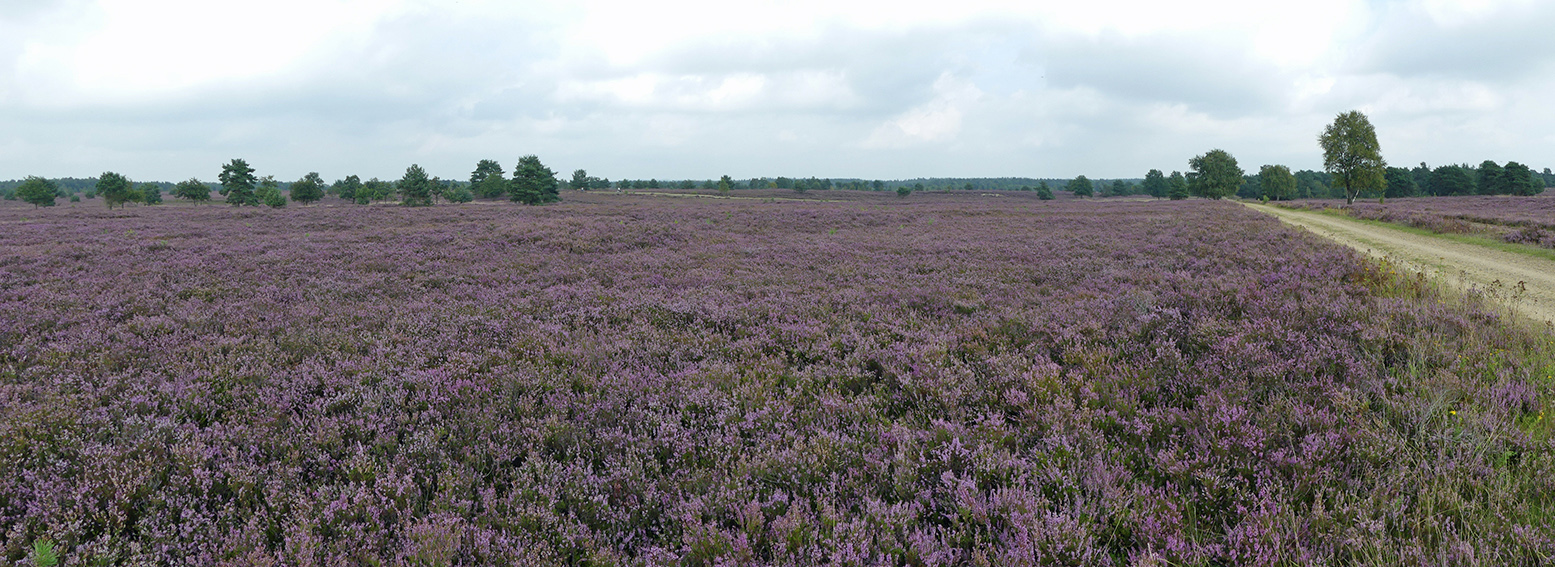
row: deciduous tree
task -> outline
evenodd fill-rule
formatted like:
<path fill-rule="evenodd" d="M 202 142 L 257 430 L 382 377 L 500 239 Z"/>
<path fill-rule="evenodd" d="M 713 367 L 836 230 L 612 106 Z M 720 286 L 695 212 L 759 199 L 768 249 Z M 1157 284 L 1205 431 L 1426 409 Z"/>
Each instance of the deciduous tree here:
<path fill-rule="evenodd" d="M 1042 180 L 1036 190 L 1039 200 L 1053 200 L 1055 197 L 1051 188 L 1046 180 Z"/>
<path fill-rule="evenodd" d="M 290 188 L 290 199 L 305 204 L 319 201 L 324 195 L 323 181 L 317 172 L 310 172 L 301 179 L 293 183 Z"/>
<path fill-rule="evenodd" d="M 135 196 L 136 201 L 149 205 L 154 205 L 162 203 L 161 188 L 159 184 L 147 182 L 140 185 L 137 190 Z"/>
<path fill-rule="evenodd" d="M 1217 200 L 1234 194 L 1243 182 L 1244 171 L 1239 167 L 1235 158 L 1223 150 L 1213 149 L 1189 160 L 1191 172 L 1187 176 L 1189 189 L 1192 194 L 1203 197 Z"/>
<path fill-rule="evenodd" d="M 172 195 L 177 198 L 190 201 L 201 202 L 210 200 L 210 187 L 206 184 L 195 178 L 177 183 L 172 191 Z"/>
<path fill-rule="evenodd" d="M 1093 183 L 1082 174 L 1069 182 L 1066 188 L 1077 197 L 1089 197 L 1093 195 Z"/>
<path fill-rule="evenodd" d="M 332 191 L 343 199 L 355 202 L 356 198 L 356 191 L 362 191 L 362 181 L 361 177 L 351 176 L 345 176 L 345 179 L 339 180 L 330 186 L 330 191 Z"/>
<path fill-rule="evenodd" d="M 1289 200 L 1294 198 L 1296 193 L 1296 180 L 1288 167 L 1281 165 L 1265 165 L 1260 168 L 1258 179 L 1264 197 L 1270 200 Z"/>
<path fill-rule="evenodd" d="M 16 189 L 16 196 L 23 201 L 32 204 L 36 207 L 46 207 L 55 205 L 59 187 L 53 182 L 39 176 L 28 176 Z"/>
<path fill-rule="evenodd" d="M 99 176 L 95 189 L 95 193 L 103 197 L 106 205 L 110 210 L 116 205 L 121 206 L 134 198 L 134 188 L 132 182 L 123 175 L 113 172 L 106 172 Z"/>
<path fill-rule="evenodd" d="M 1335 177 L 1335 185 L 1343 189 L 1348 203 L 1352 203 L 1361 192 L 1367 190 L 1384 190 L 1386 182 L 1384 175 L 1385 162 L 1382 156 L 1375 129 L 1364 114 L 1358 111 L 1350 111 L 1337 116 L 1334 122 L 1318 137 L 1323 152 L 1325 169 Z"/>
<path fill-rule="evenodd" d="M 1142 187 L 1145 193 L 1153 197 L 1160 198 L 1166 197 L 1169 190 L 1169 186 L 1162 171 L 1155 169 L 1150 169 L 1146 175 Z"/>
<path fill-rule="evenodd" d="M 1172 200 L 1186 200 L 1190 195 L 1188 183 L 1184 175 L 1179 171 L 1174 171 L 1168 180 L 1168 197 Z"/>

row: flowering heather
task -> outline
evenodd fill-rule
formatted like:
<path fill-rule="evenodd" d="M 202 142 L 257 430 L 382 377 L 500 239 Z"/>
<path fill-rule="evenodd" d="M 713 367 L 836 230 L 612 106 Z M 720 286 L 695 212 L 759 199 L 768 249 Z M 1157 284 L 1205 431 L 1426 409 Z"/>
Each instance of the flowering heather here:
<path fill-rule="evenodd" d="M 1555 196 L 1548 195 L 1531 197 L 1493 196 L 1428 197 L 1388 199 L 1383 203 L 1360 201 L 1346 207 L 1341 200 L 1301 201 L 1299 207 L 1308 209 L 1337 208 L 1348 210 L 1354 217 L 1407 225 L 1443 233 L 1466 233 L 1475 231 L 1473 223 L 1505 227 L 1523 227 L 1555 231 Z"/>
<path fill-rule="evenodd" d="M 14 563 L 51 541 L 62 565 L 623 564 L 735 565 L 1541 564 L 1555 553 L 1555 454 L 1550 443 L 1550 336 L 1516 329 L 1491 308 L 1438 298 L 1424 282 L 1401 277 L 1236 204 L 1202 201 L 1142 203 L 849 194 L 846 202 L 764 202 L 571 194 L 559 206 L 303 207 L 269 210 L 179 206 L 0 210 L 0 554 Z"/>

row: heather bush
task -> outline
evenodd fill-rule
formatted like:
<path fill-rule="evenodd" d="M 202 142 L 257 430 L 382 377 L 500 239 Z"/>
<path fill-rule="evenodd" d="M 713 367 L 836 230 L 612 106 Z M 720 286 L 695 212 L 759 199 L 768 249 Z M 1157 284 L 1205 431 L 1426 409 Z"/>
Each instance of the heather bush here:
<path fill-rule="evenodd" d="M 1443 299 L 1427 281 L 1404 276 L 1234 204 L 1203 201 L 1135 203 L 914 195 L 832 192 L 838 203 L 670 199 L 584 193 L 552 207 L 303 207 L 261 212 L 242 208 L 0 208 L 8 233 L 0 249 L 0 554 L 25 561 L 37 541 L 52 541 L 62 564 L 776 564 L 780 565 L 1537 564 L 1552 555 L 1551 336 L 1521 329 L 1492 303 Z"/>

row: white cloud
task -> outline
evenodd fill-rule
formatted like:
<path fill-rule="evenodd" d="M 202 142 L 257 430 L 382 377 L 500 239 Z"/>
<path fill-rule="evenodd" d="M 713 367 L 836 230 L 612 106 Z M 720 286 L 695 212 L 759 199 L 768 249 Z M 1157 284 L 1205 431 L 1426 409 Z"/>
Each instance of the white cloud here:
<path fill-rule="evenodd" d="M 1178 169 L 1194 154 L 1219 146 L 1248 162 L 1317 167 L 1314 136 L 1335 113 L 1357 107 L 1371 113 L 1392 161 L 1476 161 L 1489 157 L 1537 164 L 1555 150 L 1555 133 L 1555 110 L 1544 102 L 1555 86 L 1555 45 L 1540 39 L 1555 5 L 1534 0 L 1066 1 L 852 2 L 831 0 L 513 2 L 501 0 L 234 0 L 65 0 L 21 3 L 0 1 L 0 158 L 0 179 L 35 174 L 86 175 L 120 169 L 138 178 L 183 179 L 239 154 L 287 179 L 304 173 L 396 175 L 414 161 L 450 178 L 482 158 L 510 160 L 530 152 L 613 177 L 705 177 L 718 173 L 895 177 L 939 175 L 1139 176 L 1146 168 Z"/>
<path fill-rule="evenodd" d="M 977 104 L 984 93 L 974 85 L 948 74 L 944 74 L 934 83 L 935 99 L 929 102 L 911 109 L 889 120 L 877 127 L 863 143 L 864 148 L 899 148 L 923 143 L 947 141 L 954 138 L 961 132 L 964 106 Z"/>

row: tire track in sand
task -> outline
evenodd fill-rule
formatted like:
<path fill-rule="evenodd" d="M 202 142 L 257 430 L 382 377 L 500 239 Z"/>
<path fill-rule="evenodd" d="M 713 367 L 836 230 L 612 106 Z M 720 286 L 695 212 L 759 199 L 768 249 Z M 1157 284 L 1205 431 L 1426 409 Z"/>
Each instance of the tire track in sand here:
<path fill-rule="evenodd" d="M 1540 322 L 1555 326 L 1555 263 L 1540 258 L 1386 228 L 1316 213 L 1279 208 L 1274 206 L 1245 204 L 1253 209 L 1270 214 L 1289 224 L 1303 228 L 1377 258 L 1387 258 L 1424 273 L 1438 276 L 1441 281 L 1464 290 L 1475 288 L 1494 291 L 1501 296 L 1515 295 L 1512 308 Z M 1526 291 L 1517 292 L 1520 282 Z"/>

